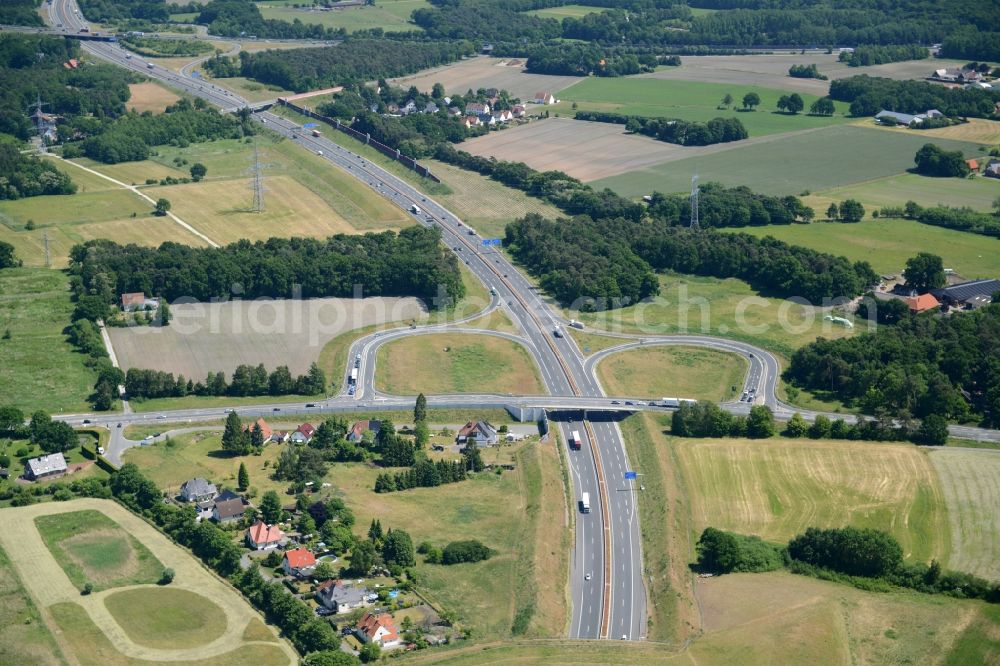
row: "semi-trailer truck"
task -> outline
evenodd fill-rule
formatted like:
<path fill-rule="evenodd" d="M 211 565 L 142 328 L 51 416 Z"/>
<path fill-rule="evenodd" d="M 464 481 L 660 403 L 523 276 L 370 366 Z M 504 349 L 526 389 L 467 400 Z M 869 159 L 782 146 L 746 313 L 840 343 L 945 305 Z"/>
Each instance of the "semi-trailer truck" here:
<path fill-rule="evenodd" d="M 321 136 L 321 132 L 319 130 L 315 129 L 313 129 L 312 132 L 311 131 L 313 137 L 319 137 Z"/>
<path fill-rule="evenodd" d="M 582 446 L 582 442 L 578 431 L 572 431 L 571 435 L 570 444 L 571 448 L 576 450 L 580 450 Z"/>
<path fill-rule="evenodd" d="M 588 492 L 583 492 L 581 496 L 580 505 L 580 509 L 582 513 L 586 514 L 590 513 L 590 500 Z"/>

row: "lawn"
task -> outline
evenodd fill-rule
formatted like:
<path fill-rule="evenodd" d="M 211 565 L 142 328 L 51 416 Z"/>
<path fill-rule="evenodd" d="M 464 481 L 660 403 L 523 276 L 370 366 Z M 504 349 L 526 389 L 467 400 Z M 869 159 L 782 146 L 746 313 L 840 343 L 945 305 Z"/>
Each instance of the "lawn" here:
<path fill-rule="evenodd" d="M 822 309 L 756 294 L 747 283 L 734 278 L 724 279 L 677 274 L 659 275 L 661 294 L 651 301 L 624 308 L 595 313 L 566 312 L 564 317 L 582 320 L 591 334 L 599 334 L 603 331 L 651 334 L 674 334 L 681 333 L 719 335 L 752 343 L 789 356 L 797 349 L 821 336 L 831 339 L 850 335 L 851 331 L 824 320 L 825 313 Z"/>
<path fill-rule="evenodd" d="M 768 541 L 786 542 L 809 527 L 831 528 L 849 525 L 887 530 L 901 542 L 906 559 L 923 563 L 935 558 L 946 565 L 951 547 L 947 510 L 936 472 L 924 452 L 910 445 L 811 440 L 778 439 L 762 441 L 739 439 L 703 440 L 674 440 L 668 445 L 676 449 L 687 487 L 694 491 L 690 499 L 695 532 L 710 526 L 745 534 L 755 534 Z"/>
<path fill-rule="evenodd" d="M 257 2 L 265 19 L 276 19 L 291 22 L 297 20 L 307 24 L 317 24 L 336 29 L 343 28 L 350 32 L 373 29 L 382 29 L 386 31 L 422 31 L 422 29 L 409 21 L 410 16 L 414 10 L 431 6 L 424 0 L 380 0 L 372 6 L 350 7 L 338 10 L 326 11 L 310 8 L 297 8 L 275 3 Z"/>
<path fill-rule="evenodd" d="M 718 117 L 740 119 L 751 138 L 776 133 L 816 128 L 848 122 L 846 104 L 836 103 L 837 113 L 829 117 L 810 116 L 805 113 L 790 115 L 776 112 L 776 103 L 787 91 L 756 86 L 630 77 L 593 77 L 585 79 L 562 91 L 558 96 L 560 103 L 550 108 L 552 113 L 574 114 L 573 103 L 580 110 L 609 111 L 623 114 L 675 118 L 692 121 L 705 121 Z M 742 97 L 749 92 L 758 93 L 762 104 L 753 111 L 745 112 L 740 110 Z M 718 109 L 725 94 L 731 94 L 736 101 L 730 109 Z M 802 93 L 806 111 L 818 97 Z"/>
<path fill-rule="evenodd" d="M 95 591 L 124 586 L 154 583 L 159 580 L 164 567 L 146 547 L 112 520 L 99 511 L 85 510 L 36 517 L 35 525 L 52 555 L 76 587 L 81 588 L 88 582 L 93 583 Z"/>
<path fill-rule="evenodd" d="M 61 413 L 89 410 L 87 396 L 91 393 L 96 374 L 84 364 L 87 357 L 73 350 L 62 331 L 69 324 L 73 306 L 70 300 L 67 276 L 59 271 L 22 268 L 0 270 L 0 330 L 10 331 L 10 338 L 0 340 L 0 404 L 14 405 L 28 412 L 38 409 Z"/>
<path fill-rule="evenodd" d="M 443 333 L 413 336 L 385 344 L 377 354 L 376 389 L 394 395 L 473 393 L 537 395 L 544 392 L 538 369 L 523 346 L 506 339 L 485 335 Z"/>
<path fill-rule="evenodd" d="M 839 202 L 851 197 L 864 204 L 868 217 L 873 210 L 885 206 L 901 207 L 911 200 L 925 207 L 941 205 L 956 207 L 969 207 L 982 212 L 991 212 L 995 200 L 1000 194 L 1000 180 L 988 178 L 935 178 L 909 173 L 905 173 L 814 193 L 805 198 L 805 202 L 814 208 L 818 217 L 824 217 L 827 208 L 831 202 Z"/>
<path fill-rule="evenodd" d="M 988 450 L 976 451 L 942 449 L 930 451 L 929 457 L 938 477 L 948 511 L 951 536 L 951 556 L 948 562 L 951 568 L 972 573 L 993 580 L 1000 580 L 1000 560 L 996 557 L 1000 544 L 1000 516 L 995 509 L 1000 503 L 1000 453 Z"/>
<path fill-rule="evenodd" d="M 611 395 L 646 396 L 655 399 L 666 395 L 718 402 L 732 399 L 738 395 L 748 369 L 748 362 L 740 356 L 716 350 L 692 347 L 658 346 L 619 352 L 601 361 L 596 368 L 605 392 Z"/>
<path fill-rule="evenodd" d="M 23 666 L 53 666 L 67 663 L 35 605 L 25 589 L 5 552 L 0 548 L 0 663 Z"/>
<path fill-rule="evenodd" d="M 589 356 L 604 349 L 630 342 L 630 340 L 583 331 L 571 327 L 566 329 L 577 344 L 584 356 Z"/>
<path fill-rule="evenodd" d="M 589 14 L 605 10 L 601 7 L 595 7 L 580 5 L 563 5 L 525 12 L 527 14 L 538 16 L 542 18 L 553 18 L 559 20 L 567 17 L 580 18 Z"/>
<path fill-rule="evenodd" d="M 944 265 L 968 279 L 996 277 L 998 265 L 997 258 L 1000 254 L 1000 239 L 927 225 L 912 220 L 879 218 L 854 224 L 815 222 L 808 225 L 774 225 L 731 230 L 763 237 L 769 235 L 791 244 L 845 256 L 853 261 L 868 261 L 879 274 L 900 274 L 905 266 L 906 260 L 921 251 L 931 252 L 942 257 Z"/>
<path fill-rule="evenodd" d="M 115 592 L 104 599 L 104 604 L 128 637 L 137 644 L 158 649 L 174 649 L 178 646 L 191 647 L 208 644 L 226 633 L 226 618 L 220 607 L 204 596 L 187 590 L 168 587 L 155 588 L 142 588 Z"/>
<path fill-rule="evenodd" d="M 155 113 L 162 113 L 166 107 L 178 101 L 180 97 L 174 92 L 165 87 L 151 81 L 129 84 L 130 97 L 127 106 L 140 113 L 147 111 Z"/>
<path fill-rule="evenodd" d="M 918 135 L 879 131 L 854 125 L 841 125 L 805 132 L 772 137 L 750 144 L 733 143 L 720 146 L 717 152 L 672 161 L 590 183 L 597 188 L 609 187 L 624 196 L 638 197 L 657 190 L 663 192 L 689 192 L 691 175 L 697 172 L 702 183 L 716 181 L 732 186 L 745 185 L 756 191 L 777 195 L 800 194 L 806 190 L 817 191 L 899 174 L 912 167 L 915 154 L 929 139 Z M 969 155 L 976 155 L 979 144 L 935 138 L 933 142 L 948 150 L 960 150 Z"/>

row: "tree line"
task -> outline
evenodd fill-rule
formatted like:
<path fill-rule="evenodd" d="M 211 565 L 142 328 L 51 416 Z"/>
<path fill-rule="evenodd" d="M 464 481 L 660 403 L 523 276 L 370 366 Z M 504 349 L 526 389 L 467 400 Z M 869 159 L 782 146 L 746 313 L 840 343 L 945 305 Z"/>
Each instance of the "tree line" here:
<path fill-rule="evenodd" d="M 209 372 L 204 382 L 196 382 L 181 375 L 176 376 L 168 372 L 136 368 L 131 368 L 126 372 L 124 383 L 129 399 L 146 399 L 172 397 L 182 397 L 188 395 L 245 397 L 249 396 L 316 395 L 323 393 L 327 386 L 325 374 L 314 362 L 307 373 L 293 378 L 287 366 L 280 366 L 268 374 L 263 364 L 257 366 L 239 365 L 232 373 L 231 381 L 227 382 L 223 372 Z"/>
<path fill-rule="evenodd" d="M 0 199 L 16 199 L 44 195 L 75 194 L 77 187 L 66 173 L 56 168 L 54 164 L 44 161 L 36 156 L 21 153 L 18 144 L 0 138 Z"/>
<path fill-rule="evenodd" d="M 938 109 L 946 116 L 989 118 L 993 114 L 995 102 L 1000 101 L 1000 90 L 987 90 L 976 88 L 948 88 L 925 81 L 909 80 L 900 81 L 865 75 L 859 75 L 831 81 L 829 95 L 834 100 L 850 103 L 850 115 L 855 116 L 872 116 L 882 109 L 911 114 L 923 113 L 931 109 Z"/>
<path fill-rule="evenodd" d="M 618 77 L 654 71 L 658 65 L 679 66 L 681 62 L 680 56 L 658 54 L 649 49 L 639 49 L 627 46 L 599 46 L 595 44 L 574 44 L 560 43 L 533 46 L 527 49 L 517 44 L 503 44 L 495 51 L 498 55 L 503 54 L 526 56 L 526 70 L 530 73 L 569 76 L 585 76 Z"/>
<path fill-rule="evenodd" d="M 621 114 L 608 112 L 588 111 L 577 111 L 574 119 L 589 121 L 622 124 L 628 132 L 646 135 L 661 141 L 682 145 L 692 145 L 701 146 L 736 141 L 748 138 L 749 134 L 740 120 L 736 118 L 715 118 L 705 122 Z"/>
<path fill-rule="evenodd" d="M 901 417 L 915 416 L 925 418 L 934 415 L 958 421 L 978 420 L 990 428 L 1000 424 L 1000 374 L 997 370 L 996 350 L 1000 347 L 1000 305 L 994 303 L 957 317 L 921 317 L 903 318 L 896 325 L 879 327 L 877 331 L 837 340 L 820 339 L 796 351 L 784 375 L 785 379 L 797 387 L 826 392 L 840 400 L 871 414 L 885 413 Z"/>
<path fill-rule="evenodd" d="M 703 227 L 740 227 L 795 223 L 800 220 L 809 221 L 814 218 L 814 211 L 803 204 L 799 198 L 792 195 L 781 197 L 757 193 L 744 186 L 729 188 L 719 183 L 709 182 L 699 187 L 699 224 Z M 690 219 L 690 197 L 682 194 L 665 195 L 656 191 L 650 198 L 647 211 L 650 216 L 674 226 L 687 225 Z"/>
<path fill-rule="evenodd" d="M 929 55 L 928 47 L 916 44 L 907 45 L 859 45 L 850 51 L 842 51 L 837 59 L 851 67 L 869 66 L 903 61 L 927 59 Z"/>
<path fill-rule="evenodd" d="M 456 257 L 440 245 L 440 231 L 416 226 L 396 232 L 368 233 L 361 235 L 336 235 L 323 240 L 308 238 L 275 238 L 254 242 L 244 240 L 219 248 L 196 248 L 168 242 L 154 248 L 118 244 L 108 240 L 94 240 L 73 247 L 70 252 L 70 268 L 79 302 L 97 303 L 89 318 L 99 318 L 121 293 L 142 292 L 168 299 L 189 298 L 201 301 L 228 298 L 239 284 L 241 298 L 278 298 L 355 297 L 355 285 L 362 285 L 366 295 L 411 296 L 423 299 L 429 308 L 446 307 L 465 295 Z"/>

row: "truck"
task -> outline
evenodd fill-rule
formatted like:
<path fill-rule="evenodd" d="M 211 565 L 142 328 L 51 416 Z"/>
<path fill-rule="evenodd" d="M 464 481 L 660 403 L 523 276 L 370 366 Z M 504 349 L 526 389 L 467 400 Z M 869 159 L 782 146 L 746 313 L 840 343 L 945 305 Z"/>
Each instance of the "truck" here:
<path fill-rule="evenodd" d="M 667 407 L 673 407 L 675 408 L 680 406 L 680 401 L 678 398 L 670 397 L 662 397 L 661 402 L 662 406 Z"/>
<path fill-rule="evenodd" d="M 357 383 L 358 375 L 358 368 L 356 367 L 351 369 L 350 378 L 350 380 L 349 380 L 351 384 L 355 384 Z"/>
<path fill-rule="evenodd" d="M 580 437 L 579 432 L 574 430 L 571 434 L 570 443 L 570 447 L 575 450 L 580 450 L 582 446 L 582 442 Z"/>
<path fill-rule="evenodd" d="M 585 326 L 582 322 L 575 320 L 571 320 L 569 324 L 569 326 L 574 328 L 576 329 L 583 330 Z"/>
<path fill-rule="evenodd" d="M 321 136 L 321 132 L 319 130 L 315 129 L 313 129 L 311 133 L 313 137 L 319 137 Z"/>
<path fill-rule="evenodd" d="M 415 214 L 420 214 L 420 209 L 416 204 L 412 204 L 410 208 L 410 211 Z"/>
<path fill-rule="evenodd" d="M 590 514 L 590 500 L 588 492 L 583 492 L 581 496 L 580 503 L 580 509 L 582 513 L 586 514 Z"/>

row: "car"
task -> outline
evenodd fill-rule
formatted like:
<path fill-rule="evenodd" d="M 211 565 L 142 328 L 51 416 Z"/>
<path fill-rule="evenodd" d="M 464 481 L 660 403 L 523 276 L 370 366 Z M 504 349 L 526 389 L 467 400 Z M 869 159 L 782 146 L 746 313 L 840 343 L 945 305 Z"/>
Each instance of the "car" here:
<path fill-rule="evenodd" d="M 315 403 L 308 403 L 304 406 L 307 408 L 312 408 L 316 407 Z"/>
<path fill-rule="evenodd" d="M 590 573 L 587 573 L 585 576 L 585 580 L 591 580 L 591 576 L 592 577 Z"/>
<path fill-rule="evenodd" d="M 158 419 L 166 419 L 166 416 L 162 414 L 161 414 L 156 417 Z"/>
<path fill-rule="evenodd" d="M 119 422 L 117 425 L 117 428 L 121 428 L 122 427 L 122 423 Z"/>
<path fill-rule="evenodd" d="M 317 150 L 317 155 L 319 156 L 323 156 L 323 154 L 322 150 Z"/>
<path fill-rule="evenodd" d="M 627 637 L 624 633 L 621 638 L 621 640 L 627 640 Z"/>
<path fill-rule="evenodd" d="M 271 411 L 276 412 L 278 412 L 282 410 L 280 409 L 282 408 L 276 407 Z"/>
<path fill-rule="evenodd" d="M 616 400 L 612 400 L 611 403 L 613 405 L 618 405 L 622 404 L 620 402 Z"/>
<path fill-rule="evenodd" d="M 633 406 L 635 404 L 631 401 L 625 401 L 625 405 L 629 406 Z"/>
<path fill-rule="evenodd" d="M 89 419 L 84 419 L 82 422 L 84 425 L 91 424 L 91 420 Z"/>
<path fill-rule="evenodd" d="M 100 455 L 104 455 L 105 453 L 105 448 L 102 446 L 98 446 L 97 449 L 97 453 Z"/>

